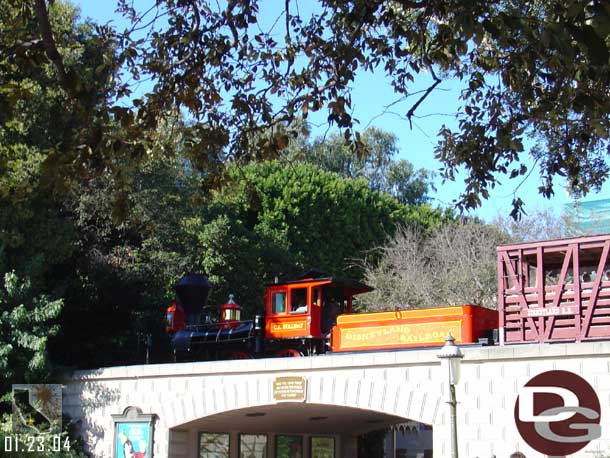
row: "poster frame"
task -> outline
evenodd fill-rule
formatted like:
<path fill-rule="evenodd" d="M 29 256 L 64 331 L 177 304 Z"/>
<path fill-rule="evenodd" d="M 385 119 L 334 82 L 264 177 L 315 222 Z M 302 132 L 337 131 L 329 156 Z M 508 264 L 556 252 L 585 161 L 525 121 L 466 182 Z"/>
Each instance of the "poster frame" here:
<path fill-rule="evenodd" d="M 130 424 L 139 423 L 146 424 L 148 429 L 147 446 L 146 448 L 147 454 L 146 458 L 153 458 L 154 454 L 154 425 L 157 415 L 155 414 L 144 414 L 139 407 L 129 406 L 124 410 L 122 414 L 112 414 L 111 416 L 113 420 L 113 430 L 114 430 L 112 446 L 113 447 L 112 454 L 112 458 L 124 458 L 121 456 L 117 456 L 118 441 L 120 440 L 119 435 L 119 425 L 124 424 Z"/>

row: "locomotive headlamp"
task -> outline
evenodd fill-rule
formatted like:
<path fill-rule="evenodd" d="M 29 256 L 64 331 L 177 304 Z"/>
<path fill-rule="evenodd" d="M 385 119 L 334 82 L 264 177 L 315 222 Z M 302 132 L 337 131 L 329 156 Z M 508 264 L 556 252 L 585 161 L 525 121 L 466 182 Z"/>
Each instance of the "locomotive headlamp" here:
<path fill-rule="evenodd" d="M 455 385 L 459 382 L 460 368 L 461 361 L 464 356 L 459 347 L 455 343 L 453 336 L 449 333 L 441 350 L 437 356 L 441 361 L 441 369 L 447 375 L 447 379 L 449 383 L 449 403 L 451 413 L 450 417 L 451 429 L 451 458 L 458 458 L 457 433 L 456 410 L 457 402 L 455 392 Z"/>

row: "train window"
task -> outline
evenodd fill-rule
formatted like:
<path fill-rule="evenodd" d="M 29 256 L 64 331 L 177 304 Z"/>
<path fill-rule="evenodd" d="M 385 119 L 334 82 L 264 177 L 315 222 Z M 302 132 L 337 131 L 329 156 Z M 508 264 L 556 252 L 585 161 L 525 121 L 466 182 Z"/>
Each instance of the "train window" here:
<path fill-rule="evenodd" d="M 319 307 L 321 306 L 321 288 L 317 287 L 312 289 L 312 301 L 313 305 L 315 305 Z"/>
<path fill-rule="evenodd" d="M 335 458 L 335 441 L 333 437 L 321 437 L 311 436 L 311 458 Z"/>
<path fill-rule="evenodd" d="M 276 441 L 275 454 L 276 458 L 303 458 L 303 440 L 302 436 L 294 435 L 276 435 Z"/>
<path fill-rule="evenodd" d="M 239 458 L 266 458 L 267 454 L 267 434 L 240 434 L 239 447 Z"/>
<path fill-rule="evenodd" d="M 292 289 L 290 299 L 291 308 L 290 311 L 292 313 L 307 313 L 307 288 L 295 288 L 297 289 Z"/>
<path fill-rule="evenodd" d="M 276 314 L 279 313 L 284 313 L 286 310 L 286 292 L 277 292 L 272 294 L 272 313 Z"/>
<path fill-rule="evenodd" d="M 199 458 L 230 458 L 230 435 L 222 433 L 201 433 L 199 439 Z"/>

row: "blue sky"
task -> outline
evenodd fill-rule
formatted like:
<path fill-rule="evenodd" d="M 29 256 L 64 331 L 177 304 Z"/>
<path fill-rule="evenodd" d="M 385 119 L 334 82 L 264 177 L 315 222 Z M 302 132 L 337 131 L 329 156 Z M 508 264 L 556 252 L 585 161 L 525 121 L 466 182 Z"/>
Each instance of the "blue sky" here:
<path fill-rule="evenodd" d="M 452 114 L 456 112 L 459 106 L 459 95 L 462 86 L 459 81 L 443 81 L 417 110 L 412 130 L 407 121 L 399 116 L 404 115 L 418 97 L 416 96 L 393 106 L 384 114 L 384 108 L 397 100 L 389 83 L 382 74 L 361 74 L 355 82 L 352 95 L 353 116 L 359 119 L 361 128 L 372 125 L 394 133 L 398 137 L 401 157 L 413 163 L 416 168 L 424 168 L 439 172 L 441 165 L 434 157 L 434 150 L 437 140 L 437 133 L 443 124 L 454 129 L 457 124 Z M 482 207 L 471 213 L 491 222 L 497 214 L 508 215 L 515 192 L 525 203 L 526 211 L 551 207 L 557 213 L 561 212 L 564 205 L 571 202 L 561 180 L 556 180 L 555 195 L 547 200 L 538 194 L 539 172 L 535 169 L 524 182 L 522 177 L 512 180 L 501 176 L 501 185 L 492 190 L 490 199 L 483 201 Z M 101 2 L 97 0 L 78 0 L 73 2 L 80 6 L 82 17 L 90 17 L 101 23 L 111 22 L 119 28 L 124 28 L 125 24 L 122 18 L 114 12 L 117 3 L 113 0 Z M 457 176 L 456 181 L 443 183 L 439 176 L 435 183 L 437 190 L 432 196 L 434 206 L 450 206 L 464 188 L 463 177 Z M 587 196 L 584 200 L 589 201 L 610 197 L 610 184 L 606 183 L 601 192 Z M 417 78 L 410 92 L 427 89 L 430 80 L 426 75 Z M 309 118 L 315 122 L 325 120 L 326 112 L 320 112 L 317 118 Z M 150 0 L 135 0 L 136 5 L 150 4 Z M 322 128 L 318 131 L 314 130 L 314 134 L 326 131 Z"/>

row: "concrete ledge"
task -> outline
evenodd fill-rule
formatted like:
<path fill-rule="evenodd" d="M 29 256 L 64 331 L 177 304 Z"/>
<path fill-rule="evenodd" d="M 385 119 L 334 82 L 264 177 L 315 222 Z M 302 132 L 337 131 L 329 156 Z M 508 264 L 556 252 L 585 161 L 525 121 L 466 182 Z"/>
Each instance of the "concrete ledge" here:
<path fill-rule="evenodd" d="M 130 379 L 211 375 L 235 375 L 249 373 L 297 372 L 302 371 L 314 372 L 322 370 L 345 368 L 371 368 L 375 367 L 431 365 L 440 364 L 437 355 L 439 348 L 428 349 L 387 351 L 322 355 L 318 356 L 297 358 L 273 358 L 246 360 L 176 363 L 111 367 L 94 370 L 76 371 L 67 375 L 68 381 L 97 381 L 115 379 Z M 569 343 L 553 344 L 532 344 L 483 347 L 465 345 L 461 347 L 465 355 L 464 364 L 507 360 L 559 358 L 579 357 L 585 355 L 600 357 L 610 357 L 610 342 L 600 342 Z"/>

